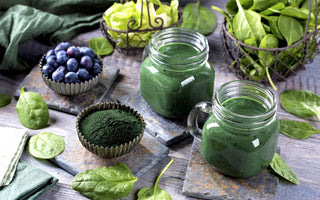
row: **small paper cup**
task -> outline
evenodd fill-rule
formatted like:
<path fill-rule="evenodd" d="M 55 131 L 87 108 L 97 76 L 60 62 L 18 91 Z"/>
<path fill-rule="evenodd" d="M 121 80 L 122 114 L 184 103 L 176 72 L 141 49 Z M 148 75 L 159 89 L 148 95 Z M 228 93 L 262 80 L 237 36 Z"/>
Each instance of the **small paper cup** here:
<path fill-rule="evenodd" d="M 128 153 L 134 149 L 140 142 L 143 136 L 145 127 L 145 123 L 143 117 L 136 111 L 130 107 L 122 104 L 116 103 L 102 102 L 87 107 L 80 112 L 77 117 L 76 124 L 76 128 L 79 140 L 86 149 L 95 154 L 102 157 L 111 158 L 121 156 Z M 80 125 L 83 119 L 93 113 L 97 111 L 106 110 L 110 109 L 115 109 L 122 110 L 126 112 L 130 115 L 134 116 L 138 119 L 142 126 L 141 133 L 134 138 L 122 144 L 109 147 L 98 146 L 98 145 L 92 143 L 85 138 L 83 134 L 80 130 Z M 123 137 L 127 137 L 124 134 Z"/>

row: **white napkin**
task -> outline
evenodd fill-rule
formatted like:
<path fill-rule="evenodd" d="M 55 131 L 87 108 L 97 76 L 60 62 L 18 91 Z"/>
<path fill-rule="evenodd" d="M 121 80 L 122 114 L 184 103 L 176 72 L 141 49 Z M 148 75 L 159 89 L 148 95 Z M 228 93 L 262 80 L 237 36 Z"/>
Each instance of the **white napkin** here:
<path fill-rule="evenodd" d="M 3 186 L 9 185 L 12 180 L 16 170 L 17 164 L 21 156 L 26 142 L 28 137 L 28 131 L 24 129 L 11 128 L 7 127 L 0 127 L 0 187 Z"/>

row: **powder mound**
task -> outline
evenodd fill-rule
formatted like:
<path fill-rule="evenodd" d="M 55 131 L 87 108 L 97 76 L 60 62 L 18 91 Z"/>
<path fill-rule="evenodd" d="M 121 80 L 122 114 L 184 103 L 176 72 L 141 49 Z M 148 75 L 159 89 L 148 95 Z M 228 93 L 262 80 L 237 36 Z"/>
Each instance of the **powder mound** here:
<path fill-rule="evenodd" d="M 94 112 L 82 119 L 79 126 L 80 131 L 86 140 L 92 144 L 105 147 L 119 146 L 119 145 L 130 142 L 135 138 L 142 133 L 143 126 L 139 118 L 132 114 L 122 110 L 114 109 L 110 109 L 108 110 L 103 110 Z"/>

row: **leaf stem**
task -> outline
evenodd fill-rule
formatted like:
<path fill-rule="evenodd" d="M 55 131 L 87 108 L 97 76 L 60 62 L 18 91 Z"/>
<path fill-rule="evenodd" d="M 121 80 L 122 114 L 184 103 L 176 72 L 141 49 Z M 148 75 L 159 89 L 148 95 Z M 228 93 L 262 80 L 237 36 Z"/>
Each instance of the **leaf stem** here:
<path fill-rule="evenodd" d="M 175 159 L 171 158 L 170 162 L 166 165 L 157 178 L 154 186 L 154 192 L 153 190 L 154 193 L 154 197 L 155 195 L 156 187 L 158 187 L 158 184 L 161 177 L 171 164 L 172 164 L 174 160 Z"/>
<path fill-rule="evenodd" d="M 275 91 L 277 91 L 277 88 L 274 84 L 269 73 L 269 67 L 266 67 L 266 72 L 268 80 L 271 86 L 272 86 Z"/>

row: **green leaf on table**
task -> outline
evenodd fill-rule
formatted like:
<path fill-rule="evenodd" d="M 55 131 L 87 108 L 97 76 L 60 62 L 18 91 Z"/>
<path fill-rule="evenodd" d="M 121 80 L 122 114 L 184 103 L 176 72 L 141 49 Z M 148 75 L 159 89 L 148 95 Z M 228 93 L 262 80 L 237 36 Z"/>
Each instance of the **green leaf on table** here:
<path fill-rule="evenodd" d="M 16 105 L 16 110 L 20 121 L 22 125 L 28 128 L 33 129 L 38 129 L 46 127 L 49 120 L 49 112 L 47 104 L 45 102 L 39 94 L 34 92 L 25 92 L 25 87 L 22 87 L 21 90 L 19 99 Z"/>
<path fill-rule="evenodd" d="M 299 182 L 297 177 L 295 174 L 280 155 L 276 153 L 275 153 L 273 158 L 270 164 L 270 166 L 273 170 L 276 173 L 285 179 L 295 184 L 299 184 Z"/>
<path fill-rule="evenodd" d="M 96 200 L 112 200 L 127 197 L 133 189 L 134 185 L 138 178 L 134 176 L 130 170 L 124 163 L 118 163 L 114 165 L 109 167 L 100 167 L 93 169 L 86 170 L 82 172 L 77 174 L 72 181 L 71 185 L 73 189 L 79 192 L 83 195 L 91 199 Z"/>
<path fill-rule="evenodd" d="M 65 145 L 64 140 L 62 137 L 49 132 L 43 132 L 38 134 L 31 137 L 29 141 L 28 150 L 31 155 L 37 158 L 44 159 L 51 159 L 63 152 L 64 150 Z"/>
<path fill-rule="evenodd" d="M 97 55 L 102 56 L 110 55 L 114 50 L 114 48 L 110 42 L 105 38 L 104 37 L 101 37 L 97 38 L 92 38 L 89 42 L 89 46 Z"/>
<path fill-rule="evenodd" d="M 291 90 L 283 92 L 280 96 L 280 101 L 283 108 L 287 111 L 298 116 L 303 117 L 310 117 L 314 115 L 318 115 L 317 116 L 320 121 L 320 97 L 316 94 L 310 91 L 306 90 Z"/>
<path fill-rule="evenodd" d="M 302 25 L 294 18 L 289 16 L 284 15 L 280 15 L 278 23 L 278 25 L 280 32 L 287 42 L 287 46 L 289 46 L 294 43 L 298 41 L 304 37 L 304 33 Z"/>
<path fill-rule="evenodd" d="M 280 120 L 280 133 L 281 133 L 289 137 L 296 139 L 306 139 L 308 138 L 315 133 L 320 133 L 320 130 L 315 129 L 313 126 L 308 123 L 304 122 L 297 121 L 291 120 Z"/>
<path fill-rule="evenodd" d="M 235 35 L 235 37 L 241 41 L 243 41 L 250 38 L 255 38 L 258 44 L 263 39 L 266 34 L 266 33 L 262 24 L 260 15 L 257 13 L 251 10 L 247 10 L 243 9 L 239 1 L 240 0 L 236 0 L 239 9 L 238 13 L 234 16 L 233 21 L 233 31 Z"/>
<path fill-rule="evenodd" d="M 174 159 L 172 157 L 171 160 L 167 165 L 161 172 L 157 178 L 154 186 L 150 187 L 143 188 L 139 190 L 138 195 L 138 200 L 171 200 L 171 197 L 169 193 L 165 190 L 161 189 L 158 185 L 160 179 L 163 174 L 172 163 L 173 163 Z"/>
<path fill-rule="evenodd" d="M 9 96 L 6 94 L 0 93 L 0 108 L 5 106 L 11 103 L 11 100 L 10 96 Z"/>
<path fill-rule="evenodd" d="M 211 34 L 215 29 L 217 25 L 217 19 L 216 15 L 212 11 L 205 7 L 200 4 L 200 0 L 195 3 L 190 3 L 186 4 L 183 10 L 183 21 L 181 25 L 181 27 L 188 28 L 195 30 L 205 35 Z"/>

